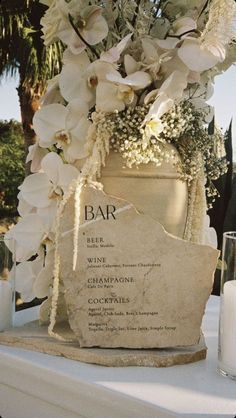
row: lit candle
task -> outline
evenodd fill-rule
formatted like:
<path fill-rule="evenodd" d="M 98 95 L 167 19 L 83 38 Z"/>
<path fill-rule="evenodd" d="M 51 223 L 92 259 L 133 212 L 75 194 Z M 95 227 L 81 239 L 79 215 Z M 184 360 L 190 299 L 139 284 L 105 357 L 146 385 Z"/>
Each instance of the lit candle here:
<path fill-rule="evenodd" d="M 221 335 L 221 353 L 222 363 L 224 366 L 224 370 L 230 374 L 236 376 L 236 280 L 231 280 L 224 283 L 223 298 L 222 314 Z"/>
<path fill-rule="evenodd" d="M 2 331 L 12 326 L 12 291 L 11 284 L 6 280 L 0 280 L 0 331 Z"/>

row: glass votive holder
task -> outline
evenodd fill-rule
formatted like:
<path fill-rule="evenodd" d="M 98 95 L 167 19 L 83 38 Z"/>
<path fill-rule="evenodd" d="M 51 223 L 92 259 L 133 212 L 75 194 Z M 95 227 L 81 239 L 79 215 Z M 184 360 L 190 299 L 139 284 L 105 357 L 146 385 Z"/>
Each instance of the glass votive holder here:
<path fill-rule="evenodd" d="M 223 236 L 222 264 L 221 271 L 220 315 L 219 326 L 219 335 L 218 358 L 218 369 L 221 374 L 225 376 L 228 376 L 233 379 L 236 379 L 236 231 L 231 232 L 225 232 Z"/>
<path fill-rule="evenodd" d="M 4 237 L 4 234 L 0 234 L 0 332 L 11 327 L 13 323 L 13 317 L 15 310 L 15 291 L 14 293 L 15 285 L 15 260 L 14 241 L 12 238 L 8 238 Z"/>

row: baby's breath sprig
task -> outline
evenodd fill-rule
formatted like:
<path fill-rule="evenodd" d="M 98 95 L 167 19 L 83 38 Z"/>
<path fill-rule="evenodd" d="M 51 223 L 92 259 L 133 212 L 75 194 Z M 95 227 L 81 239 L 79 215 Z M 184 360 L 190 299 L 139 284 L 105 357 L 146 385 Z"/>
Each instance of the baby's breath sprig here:
<path fill-rule="evenodd" d="M 151 162 L 159 166 L 165 161 L 173 160 L 176 165 L 181 179 L 187 182 L 190 188 L 193 181 L 203 172 L 206 178 L 206 192 L 210 201 L 209 205 L 210 207 L 219 193 L 212 182 L 227 171 L 227 163 L 224 156 L 219 156 L 217 149 L 223 145 L 224 139 L 222 132 L 217 128 L 214 135 L 209 135 L 205 126 L 203 111 L 195 109 L 191 102 L 185 100 L 174 105 L 169 112 L 165 113 L 160 120 L 162 129 L 158 135 L 150 137 L 147 142 L 145 135 L 145 126 L 143 122 L 149 110 L 149 106 L 145 105 L 140 105 L 133 108 L 131 107 L 120 112 L 115 112 L 108 114 L 104 114 L 98 118 L 97 129 L 99 136 L 106 136 L 110 138 L 110 149 L 115 152 L 119 152 L 125 160 L 127 167 L 131 167 L 134 165 L 147 164 Z M 166 147 L 166 143 L 171 144 L 175 146 L 180 156 L 180 161 L 176 164 L 175 153 Z"/>
<path fill-rule="evenodd" d="M 204 119 L 202 112 L 193 108 L 191 104 L 188 105 L 192 108 L 192 114 L 193 116 L 192 123 L 183 135 L 181 135 L 177 141 L 173 139 L 173 142 L 177 149 L 181 158 L 181 163 L 178 163 L 178 169 L 182 180 L 187 181 L 189 186 L 190 186 L 193 180 L 203 171 L 206 179 L 206 192 L 209 199 L 209 208 L 211 208 L 216 197 L 220 194 L 214 185 L 213 181 L 218 179 L 219 177 L 227 172 L 228 163 L 224 155 L 219 156 L 217 152 L 218 145 L 224 146 L 224 137 L 222 132 L 218 128 L 213 135 L 209 135 L 203 121 Z"/>
<path fill-rule="evenodd" d="M 147 145 L 144 141 L 144 128 L 141 126 L 149 109 L 149 106 L 144 105 L 142 106 L 137 106 L 134 108 L 129 108 L 120 112 L 115 112 L 105 116 L 100 122 L 99 131 L 104 131 L 110 135 L 110 149 L 116 152 L 119 152 L 125 160 L 127 167 L 131 167 L 134 165 L 146 164 L 153 161 L 158 167 L 164 160 L 167 161 L 174 156 L 172 152 L 167 152 L 163 143 L 154 137 L 152 137 Z"/>
<path fill-rule="evenodd" d="M 196 116 L 193 111 L 193 106 L 187 101 L 185 100 L 180 103 L 175 105 L 171 110 L 163 115 L 161 119 L 163 128 L 163 130 L 159 137 L 164 139 L 168 142 L 173 142 L 177 141 L 179 137 L 190 130 Z"/>

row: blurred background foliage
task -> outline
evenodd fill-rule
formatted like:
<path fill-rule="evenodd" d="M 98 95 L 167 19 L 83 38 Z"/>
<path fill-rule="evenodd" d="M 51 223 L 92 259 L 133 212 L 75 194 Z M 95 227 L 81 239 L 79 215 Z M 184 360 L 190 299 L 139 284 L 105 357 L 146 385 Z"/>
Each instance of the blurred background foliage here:
<path fill-rule="evenodd" d="M 13 120 L 7 121 L 0 120 L 0 218 L 5 218 L 17 216 L 17 201 L 18 187 L 23 181 L 25 174 L 25 162 L 24 141 L 24 137 L 21 123 Z"/>
<path fill-rule="evenodd" d="M 24 135 L 25 147 L 25 152 L 27 155 L 28 147 L 35 142 L 35 135 L 32 124 L 33 117 L 40 105 L 40 99 L 46 89 L 48 80 L 55 76 L 61 71 L 63 47 L 60 41 L 46 48 L 43 42 L 40 21 L 47 7 L 39 2 L 39 0 L 0 0 L 0 81 L 4 80 L 6 76 L 17 76 L 19 80 L 17 91 L 20 105 L 22 127 Z M 29 165 L 26 165 L 26 174 L 30 174 Z"/>

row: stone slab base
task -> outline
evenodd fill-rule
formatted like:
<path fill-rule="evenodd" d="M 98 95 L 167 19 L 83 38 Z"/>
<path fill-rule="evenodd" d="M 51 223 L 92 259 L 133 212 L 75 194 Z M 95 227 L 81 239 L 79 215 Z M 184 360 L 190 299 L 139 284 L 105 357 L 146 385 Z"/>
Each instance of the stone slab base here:
<path fill-rule="evenodd" d="M 48 336 L 47 330 L 47 326 L 39 326 L 38 321 L 34 321 L 21 327 L 11 329 L 0 333 L 0 344 L 10 346 L 17 347 L 40 352 L 52 355 L 61 356 L 78 361 L 106 366 L 120 367 L 125 366 L 165 367 L 189 363 L 205 359 L 207 350 L 205 343 L 203 334 L 198 345 L 189 347 L 181 347 L 166 349 L 125 349 L 85 348 L 80 348 L 76 340 L 74 335 L 68 326 L 61 325 L 56 327 L 56 332 L 65 338 L 69 342 L 62 342 Z"/>

